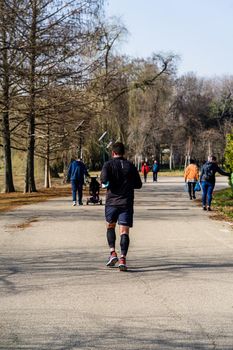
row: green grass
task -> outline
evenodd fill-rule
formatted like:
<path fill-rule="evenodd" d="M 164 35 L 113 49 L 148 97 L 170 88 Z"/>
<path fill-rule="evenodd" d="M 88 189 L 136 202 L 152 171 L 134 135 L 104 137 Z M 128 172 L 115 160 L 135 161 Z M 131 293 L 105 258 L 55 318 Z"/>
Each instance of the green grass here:
<path fill-rule="evenodd" d="M 233 192 L 231 188 L 229 188 L 215 192 L 214 197 L 212 203 L 213 208 L 215 209 L 226 217 L 226 218 L 231 220 L 232 222 L 233 220 Z"/>
<path fill-rule="evenodd" d="M 14 174 L 14 183 L 16 191 L 23 191 L 24 187 L 24 175 L 23 171 L 21 172 L 16 173 L 18 174 Z M 158 177 L 161 176 L 167 176 L 165 177 L 174 176 L 178 176 L 183 177 L 184 173 L 182 170 L 171 170 L 173 171 L 166 170 L 162 170 L 158 173 Z M 35 176 L 36 184 L 37 188 L 43 188 L 44 179 L 43 176 L 43 172 L 38 173 L 38 171 L 35 171 Z M 63 174 L 60 174 L 60 179 L 53 179 L 52 177 L 52 186 L 62 184 L 63 176 Z M 4 186 L 4 181 L 3 172 L 0 171 L 0 194 L 3 190 Z M 97 171 L 91 171 L 89 172 L 91 176 L 96 176 L 100 177 L 100 172 L 99 170 Z M 150 171 L 148 175 L 149 178 L 152 178 L 152 172 Z"/>
<path fill-rule="evenodd" d="M 172 171 L 165 169 L 163 169 L 159 171 L 158 176 L 160 175 L 163 176 L 179 176 L 183 177 L 184 175 L 184 170 L 170 170 Z"/>

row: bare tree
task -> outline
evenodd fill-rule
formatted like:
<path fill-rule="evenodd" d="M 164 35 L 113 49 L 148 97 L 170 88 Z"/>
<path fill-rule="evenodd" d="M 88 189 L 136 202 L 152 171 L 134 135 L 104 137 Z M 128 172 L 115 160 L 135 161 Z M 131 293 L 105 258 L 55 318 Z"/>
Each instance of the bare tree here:
<path fill-rule="evenodd" d="M 9 1 L 0 0 L 0 5 L 0 90 L 1 128 L 3 144 L 4 162 L 4 192 L 15 192 L 14 186 L 12 168 L 11 148 L 10 125 L 10 110 L 12 102 L 13 94 L 12 90 L 14 66 L 17 65 L 17 42 L 16 25 L 17 21 L 15 15 L 11 11 L 9 7 Z M 12 6 L 16 7 L 16 2 L 12 0 Z"/>
<path fill-rule="evenodd" d="M 21 88 L 25 97 L 27 124 L 27 154 L 25 184 L 25 192 L 32 192 L 36 191 L 36 187 L 34 173 L 34 163 L 36 139 L 36 129 L 38 116 L 40 115 L 40 107 L 38 103 L 38 99 L 44 92 L 48 86 L 61 86 L 65 84 L 75 84 L 78 80 L 81 84 L 89 73 L 90 65 L 90 59 L 86 59 L 90 55 L 91 47 L 96 36 L 95 19 L 101 7 L 101 0 L 66 1 L 42 0 L 24 0 L 24 10 L 18 15 L 21 22 L 21 31 L 24 38 L 26 57 L 22 64 L 21 79 Z"/>

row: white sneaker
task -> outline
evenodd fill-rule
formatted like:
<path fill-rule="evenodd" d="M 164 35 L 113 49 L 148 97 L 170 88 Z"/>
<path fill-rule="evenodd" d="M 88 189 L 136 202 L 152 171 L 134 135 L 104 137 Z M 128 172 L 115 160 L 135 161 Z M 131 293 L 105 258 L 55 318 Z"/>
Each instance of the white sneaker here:
<path fill-rule="evenodd" d="M 73 204 L 71 205 L 76 206 L 76 201 L 73 201 Z"/>

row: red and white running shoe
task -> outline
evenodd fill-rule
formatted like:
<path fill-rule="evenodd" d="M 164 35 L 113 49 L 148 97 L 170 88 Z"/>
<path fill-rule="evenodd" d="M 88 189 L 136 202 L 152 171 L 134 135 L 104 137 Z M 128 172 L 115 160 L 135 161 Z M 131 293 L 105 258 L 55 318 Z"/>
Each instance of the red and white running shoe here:
<path fill-rule="evenodd" d="M 118 262 L 118 258 L 116 252 L 114 251 L 112 252 L 111 253 L 111 254 L 107 263 L 106 266 L 110 267 L 114 267 L 117 262 Z"/>
<path fill-rule="evenodd" d="M 120 271 L 127 271 L 126 258 L 125 257 L 121 257 L 119 260 L 119 265 L 118 266 Z"/>

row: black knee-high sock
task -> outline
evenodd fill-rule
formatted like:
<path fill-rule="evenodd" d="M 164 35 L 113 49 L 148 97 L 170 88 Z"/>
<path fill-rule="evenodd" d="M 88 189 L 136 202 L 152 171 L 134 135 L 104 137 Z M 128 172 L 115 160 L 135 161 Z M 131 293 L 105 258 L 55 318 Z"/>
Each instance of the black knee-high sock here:
<path fill-rule="evenodd" d="M 114 248 L 115 250 L 115 243 L 116 239 L 115 228 L 108 228 L 107 231 L 107 240 L 110 248 Z"/>
<path fill-rule="evenodd" d="M 129 245 L 130 240 L 129 239 L 129 235 L 127 234 L 122 234 L 121 237 L 120 242 L 121 250 L 121 254 L 125 256 L 127 255 L 127 253 Z"/>

